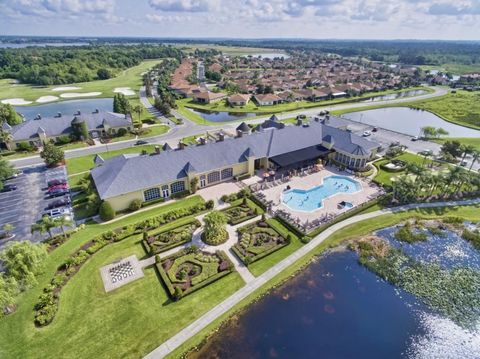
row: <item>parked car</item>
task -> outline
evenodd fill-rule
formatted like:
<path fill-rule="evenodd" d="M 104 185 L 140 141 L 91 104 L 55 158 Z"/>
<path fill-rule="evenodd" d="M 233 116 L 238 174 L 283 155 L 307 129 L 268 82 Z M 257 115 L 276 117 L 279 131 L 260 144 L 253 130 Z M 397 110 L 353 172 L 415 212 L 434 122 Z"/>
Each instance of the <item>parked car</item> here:
<path fill-rule="evenodd" d="M 71 198 L 66 197 L 61 199 L 53 201 L 48 204 L 46 209 L 49 210 L 65 206 L 69 206 L 71 202 L 70 199 Z"/>
<path fill-rule="evenodd" d="M 49 198 L 53 198 L 63 196 L 70 193 L 71 192 L 67 189 L 56 189 L 48 193 L 49 194 Z"/>
<path fill-rule="evenodd" d="M 5 184 L 1 190 L 0 191 L 1 192 L 8 192 L 13 191 L 17 189 L 17 186 L 15 185 Z"/>
<path fill-rule="evenodd" d="M 137 141 L 136 141 L 134 145 L 136 146 L 139 145 L 145 145 L 149 143 L 148 141 L 144 140 L 139 140 Z"/>
<path fill-rule="evenodd" d="M 369 131 L 364 131 L 363 133 L 363 137 L 367 137 L 371 135 L 371 132 Z"/>
<path fill-rule="evenodd" d="M 378 128 L 377 127 L 373 127 L 372 132 L 377 132 L 378 130 Z"/>
<path fill-rule="evenodd" d="M 70 208 L 66 208 L 66 207 L 64 208 L 59 208 L 53 209 L 49 211 L 46 213 L 49 217 L 53 218 L 57 218 L 63 216 L 72 214 Z"/>
<path fill-rule="evenodd" d="M 419 139 L 419 137 L 417 136 L 415 136 L 411 138 L 411 141 L 418 141 Z"/>
<path fill-rule="evenodd" d="M 49 192 L 59 189 L 67 189 L 69 188 L 67 184 L 60 184 L 58 185 L 51 186 L 48 188 L 48 192 Z"/>
<path fill-rule="evenodd" d="M 67 182 L 66 179 L 55 179 L 48 181 L 47 184 L 48 187 L 64 184 L 68 183 Z"/>
<path fill-rule="evenodd" d="M 467 166 L 468 162 L 464 160 L 460 162 L 460 166 L 465 167 Z"/>

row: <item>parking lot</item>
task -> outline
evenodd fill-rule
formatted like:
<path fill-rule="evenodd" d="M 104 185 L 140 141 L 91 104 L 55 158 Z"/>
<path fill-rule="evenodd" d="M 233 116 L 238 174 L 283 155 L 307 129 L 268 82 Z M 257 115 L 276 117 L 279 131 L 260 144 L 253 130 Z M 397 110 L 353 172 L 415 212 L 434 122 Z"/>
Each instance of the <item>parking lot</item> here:
<path fill-rule="evenodd" d="M 40 219 L 45 214 L 48 204 L 59 198 L 49 199 L 47 193 L 47 182 L 51 179 L 65 179 L 67 174 L 64 166 L 53 169 L 48 169 L 44 166 L 37 166 L 23 169 L 23 173 L 12 179 L 5 181 L 5 184 L 17 185 L 17 189 L 9 192 L 0 193 L 0 229 L 8 223 L 14 226 L 12 233 L 15 237 L 9 240 L 2 240 L 0 243 L 0 249 L 6 245 L 9 241 L 15 241 L 30 240 L 34 242 L 39 242 L 48 237 L 48 233 L 44 234 L 37 233 L 31 234 L 31 225 Z M 54 233 L 60 232 L 60 229 L 54 229 Z"/>

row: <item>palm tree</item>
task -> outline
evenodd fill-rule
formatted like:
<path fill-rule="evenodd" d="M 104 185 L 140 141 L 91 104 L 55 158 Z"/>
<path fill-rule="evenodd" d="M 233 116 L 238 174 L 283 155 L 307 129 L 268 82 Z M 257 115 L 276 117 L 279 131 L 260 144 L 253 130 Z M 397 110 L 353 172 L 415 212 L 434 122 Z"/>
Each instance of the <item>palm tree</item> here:
<path fill-rule="evenodd" d="M 65 228 L 63 227 L 68 226 L 70 226 L 69 227 L 73 225 L 73 221 L 70 217 L 64 216 L 63 216 L 56 218 L 54 221 L 56 227 L 61 227 L 64 237 L 66 237 Z"/>
<path fill-rule="evenodd" d="M 143 112 L 143 107 L 141 105 L 137 105 L 135 106 L 134 106 L 132 110 L 134 110 L 132 111 L 138 115 L 138 120 L 141 121 L 141 116 Z"/>
<path fill-rule="evenodd" d="M 472 162 L 469 168 L 469 171 L 471 171 L 473 166 L 475 162 L 479 160 L 480 156 L 480 151 L 475 149 L 473 149 L 475 150 L 471 153 L 473 158 L 472 157 Z"/>
<path fill-rule="evenodd" d="M 56 227 L 57 227 L 57 225 L 54 220 L 47 215 L 44 215 L 40 221 L 36 223 L 31 226 L 31 231 L 32 235 L 35 232 L 39 232 L 43 234 L 48 232 L 50 240 L 51 238 L 52 240 L 53 235 L 51 230 Z"/>
<path fill-rule="evenodd" d="M 474 146 L 470 145 L 462 145 L 460 148 L 460 149 L 462 152 L 463 153 L 461 162 L 463 162 L 468 154 L 472 154 L 476 150 Z"/>

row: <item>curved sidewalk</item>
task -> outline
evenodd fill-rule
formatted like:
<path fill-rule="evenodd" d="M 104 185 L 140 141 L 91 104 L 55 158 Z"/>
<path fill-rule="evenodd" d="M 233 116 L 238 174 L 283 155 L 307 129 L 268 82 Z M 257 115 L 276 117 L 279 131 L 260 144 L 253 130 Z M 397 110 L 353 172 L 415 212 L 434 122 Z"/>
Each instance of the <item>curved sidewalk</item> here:
<path fill-rule="evenodd" d="M 231 309 L 241 301 L 272 279 L 281 272 L 309 253 L 326 239 L 337 231 L 349 225 L 368 219 L 374 218 L 386 214 L 395 213 L 418 208 L 426 208 L 447 207 L 480 204 L 480 199 L 473 199 L 471 200 L 444 202 L 411 204 L 377 211 L 355 216 L 333 225 L 321 233 L 305 245 L 258 277 L 251 281 L 232 295 L 206 313 L 149 353 L 145 358 L 150 359 L 163 358 L 169 354 L 225 313 Z"/>

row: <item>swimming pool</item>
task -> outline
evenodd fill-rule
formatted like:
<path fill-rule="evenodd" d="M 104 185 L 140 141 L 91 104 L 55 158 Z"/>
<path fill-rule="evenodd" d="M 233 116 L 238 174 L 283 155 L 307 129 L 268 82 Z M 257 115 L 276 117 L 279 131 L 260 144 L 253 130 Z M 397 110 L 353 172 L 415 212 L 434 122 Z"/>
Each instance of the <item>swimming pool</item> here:
<path fill-rule="evenodd" d="M 312 212 L 322 207 L 323 205 L 323 200 L 332 196 L 338 193 L 351 193 L 358 192 L 361 188 L 360 183 L 348 177 L 342 176 L 330 176 L 323 179 L 323 184 L 312 188 L 308 190 L 292 189 L 283 193 L 282 198 L 283 203 L 293 210 L 298 211 Z"/>

